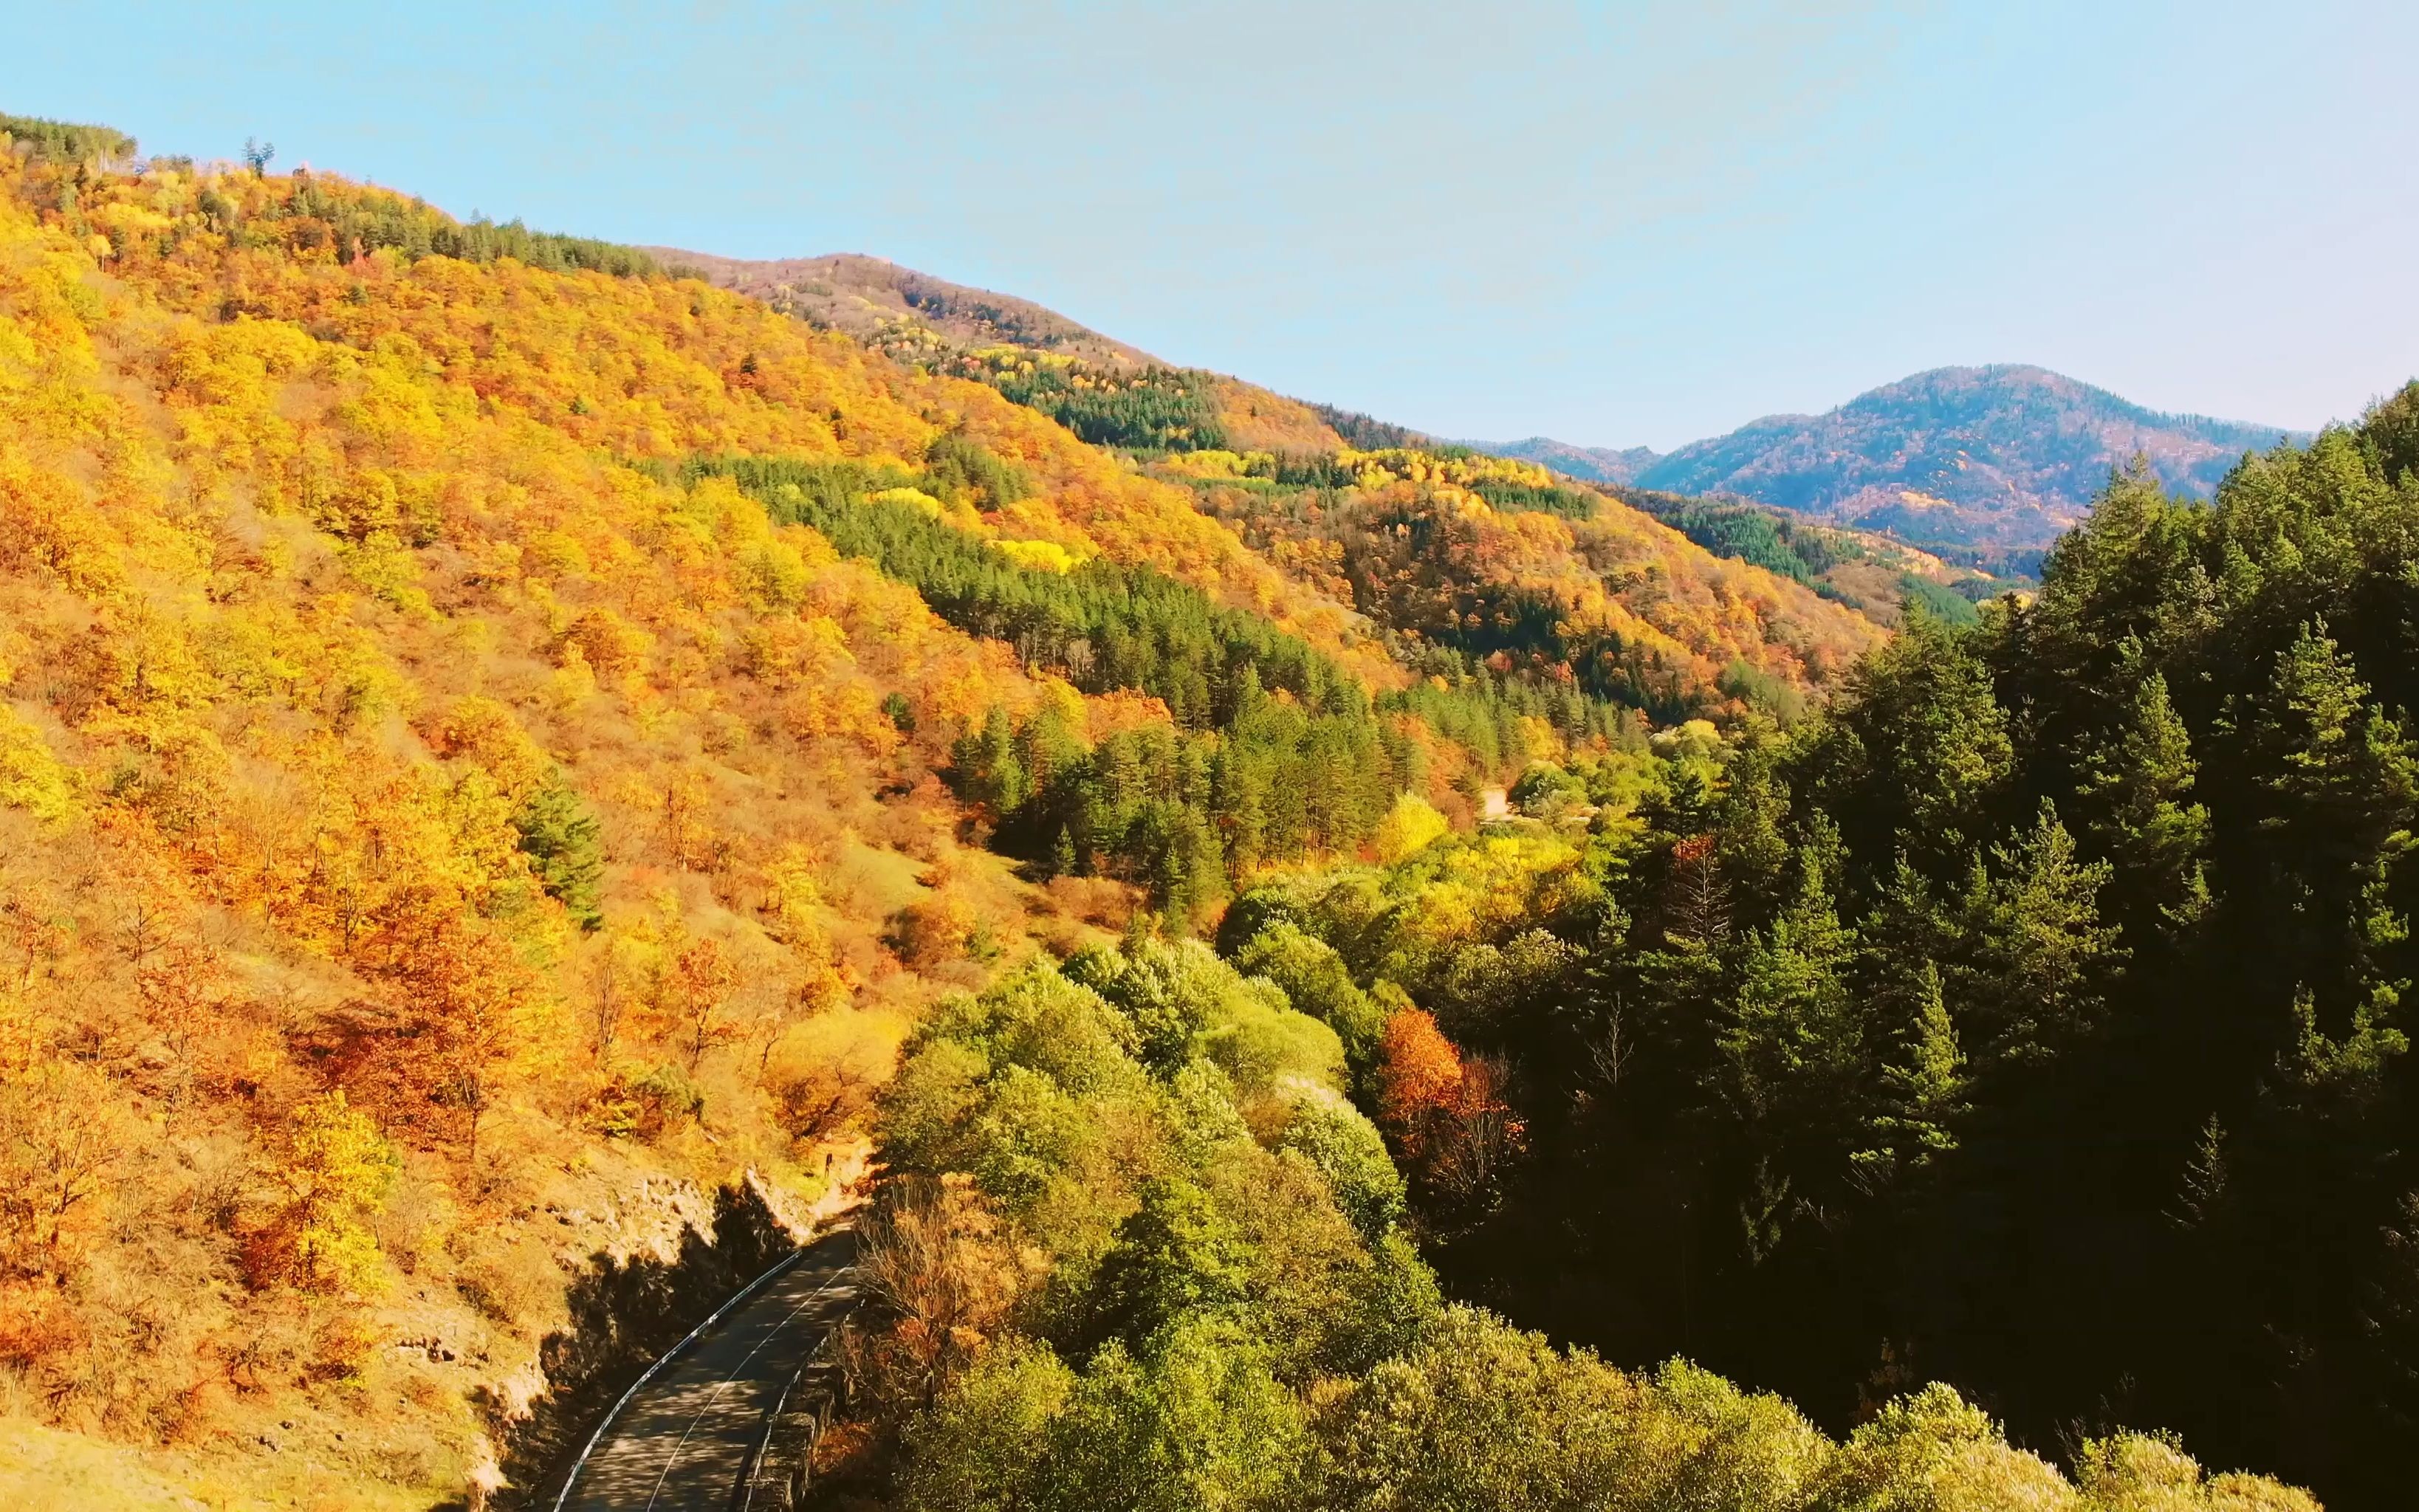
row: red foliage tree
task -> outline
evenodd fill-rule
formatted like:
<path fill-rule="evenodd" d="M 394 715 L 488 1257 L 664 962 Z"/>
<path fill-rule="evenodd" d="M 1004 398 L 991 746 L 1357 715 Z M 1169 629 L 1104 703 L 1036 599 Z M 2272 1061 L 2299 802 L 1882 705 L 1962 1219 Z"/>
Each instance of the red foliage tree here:
<path fill-rule="evenodd" d="M 1490 1196 L 1507 1165 L 1524 1146 L 1524 1127 L 1506 1097 L 1507 1072 L 1500 1058 L 1463 1056 L 1424 1010 L 1405 1009 L 1387 1020 L 1377 1071 L 1378 1120 L 1420 1183 L 1454 1203 L 1481 1204 Z"/>

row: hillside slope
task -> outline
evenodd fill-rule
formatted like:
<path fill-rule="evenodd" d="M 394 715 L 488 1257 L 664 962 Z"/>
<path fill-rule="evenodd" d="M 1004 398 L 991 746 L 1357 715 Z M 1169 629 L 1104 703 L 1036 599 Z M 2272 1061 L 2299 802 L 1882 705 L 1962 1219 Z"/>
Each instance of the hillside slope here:
<path fill-rule="evenodd" d="M 1126 445 L 1235 446 L 1277 451 L 1328 451 L 1345 443 L 1316 408 L 1221 374 L 1182 370 L 1027 300 L 957 285 L 877 258 L 850 254 L 756 262 L 669 248 L 649 249 L 669 267 L 695 271 L 718 286 L 758 298 L 813 325 L 839 331 L 901 361 L 993 383 L 1060 419 L 1087 440 Z"/>
<path fill-rule="evenodd" d="M 573 1290 L 645 1257 L 669 1262 L 715 1214 L 713 1189 L 747 1169 L 776 1205 L 812 1204 L 914 1011 L 1072 918 L 959 836 L 959 810 L 934 779 L 951 735 L 996 709 L 1051 709 L 1086 733 L 1135 718 L 939 620 L 917 595 L 713 479 L 671 481 L 629 457 L 747 444 L 916 446 L 937 430 L 926 413 L 992 418 L 1083 465 L 1089 455 L 978 387 L 913 380 L 844 343 L 701 285 L 423 256 L 355 241 L 429 229 L 408 201 L 323 181 L 187 173 L 94 177 L 59 210 L 68 165 L 0 153 L 0 906 L 12 953 L 0 994 L 0 1346 L 8 1409 L 174 1457 L 172 1480 L 270 1502 L 416 1506 L 489 1482 L 515 1407 L 547 1385 L 540 1341 L 573 1325 Z M 1232 589 L 1286 589 L 1231 543 L 1168 558 Z M 721 379 L 753 354 L 764 387 L 812 399 L 787 410 Z M 1179 510 L 1168 544 L 1221 532 Z M 1103 477 L 1098 505 L 1144 486 Z"/>
<path fill-rule="evenodd" d="M 1007 345 L 1076 358 L 1103 367 L 1128 369 L 1167 365 L 1147 354 L 1029 301 L 950 283 L 877 257 L 850 254 L 775 260 L 745 260 L 672 248 L 644 248 L 670 269 L 693 271 L 715 285 L 742 293 L 813 323 L 867 342 L 892 326 L 922 325 L 958 347 Z"/>
<path fill-rule="evenodd" d="M 1715 554 L 1676 529 L 1607 493 L 1562 486 L 1541 468 L 1510 460 L 1400 448 L 1296 461 L 1204 452 L 1170 458 L 1152 471 L 1191 483 L 1210 513 L 1234 522 L 1258 549 L 1319 593 L 1348 602 L 1406 644 L 1409 656 L 1441 654 L 1646 711 L 1659 724 L 1711 711 L 1725 698 L 1749 699 L 1750 687 L 1777 710 L 1799 708 L 1880 638 L 1874 622 L 1764 566 Z"/>
<path fill-rule="evenodd" d="M 1085 439 L 1137 456 L 1147 475 L 1190 487 L 1207 514 L 1237 524 L 1249 545 L 1322 599 L 1351 606 L 1396 640 L 1397 656 L 1423 665 L 1431 648 L 1676 719 L 1733 696 L 1736 668 L 1799 703 L 1874 640 L 1873 625 L 1767 561 L 1742 566 L 1737 551 L 1712 551 L 1610 493 L 1560 490 L 1543 470 L 1455 455 L 1458 449 L 1359 415 L 1302 403 L 1225 375 L 1168 368 L 1029 302 L 952 285 L 872 259 L 847 257 L 752 264 L 657 248 L 666 264 L 695 266 L 724 286 L 762 293 L 803 320 L 850 331 L 870 347 L 927 371 L 968 377 L 1058 420 Z M 1380 567 L 1370 549 L 1384 535 L 1399 561 Z M 1881 624 L 1895 618 L 1895 596 L 1878 605 Z"/>

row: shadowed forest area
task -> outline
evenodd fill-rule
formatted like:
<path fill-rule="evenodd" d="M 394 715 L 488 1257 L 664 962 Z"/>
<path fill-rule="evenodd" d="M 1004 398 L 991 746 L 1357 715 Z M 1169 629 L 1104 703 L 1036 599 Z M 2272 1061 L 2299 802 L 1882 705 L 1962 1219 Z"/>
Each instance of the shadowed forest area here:
<path fill-rule="evenodd" d="M 1305 876 L 1243 896 L 1221 936 L 1249 954 L 1269 928 L 1325 962 L 1328 988 L 1408 992 L 1504 1110 L 1491 1122 L 1446 1101 L 1441 1148 L 1398 1109 L 1391 1128 L 1448 1289 L 1622 1360 L 1682 1353 L 1783 1392 L 1832 1427 L 1849 1427 L 1913 1381 L 1953 1380 L 2040 1448 L 2068 1447 L 2117 1422 L 2171 1427 L 2198 1450 L 2320 1486 L 2341 1505 L 2390 1506 L 2413 1470 L 2413 1104 L 2401 1002 L 2411 979 L 2412 522 L 2419 519 L 2419 386 L 2347 429 L 2244 463 L 2206 506 L 2125 476 L 2052 555 L 2037 599 L 1995 604 L 1964 631 L 1919 619 L 1857 668 L 1827 711 L 1788 731 L 1740 727 L 1709 776 L 1666 764 L 1627 797 L 1598 763 L 1533 767 L 1515 794 L 1536 823 L 1476 843 L 1535 848 L 1529 899 L 1455 940 L 1432 938 L 1436 859 Z M 1363 1094 L 1381 1120 L 1398 1080 L 1381 1058 Z"/>

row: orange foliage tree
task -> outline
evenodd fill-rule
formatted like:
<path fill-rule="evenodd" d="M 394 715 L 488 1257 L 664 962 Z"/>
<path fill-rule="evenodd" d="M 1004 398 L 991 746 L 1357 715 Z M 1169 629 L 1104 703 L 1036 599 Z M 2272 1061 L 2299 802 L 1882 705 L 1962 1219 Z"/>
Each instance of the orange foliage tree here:
<path fill-rule="evenodd" d="M 1451 1109 L 1459 1093 L 1464 1077 L 1461 1057 L 1426 1011 L 1407 1007 L 1394 1012 L 1384 1025 L 1376 1073 L 1378 1121 L 1408 1159 L 1418 1159 L 1441 1114 Z"/>
<path fill-rule="evenodd" d="M 1440 1196 L 1456 1204 L 1483 1204 L 1492 1197 L 1506 1165 L 1523 1149 L 1526 1132 L 1506 1100 L 1505 1065 L 1494 1057 L 1464 1057 L 1425 1011 L 1407 1007 L 1391 1015 L 1384 1026 L 1375 1071 L 1379 1122 L 1421 1180 Z"/>

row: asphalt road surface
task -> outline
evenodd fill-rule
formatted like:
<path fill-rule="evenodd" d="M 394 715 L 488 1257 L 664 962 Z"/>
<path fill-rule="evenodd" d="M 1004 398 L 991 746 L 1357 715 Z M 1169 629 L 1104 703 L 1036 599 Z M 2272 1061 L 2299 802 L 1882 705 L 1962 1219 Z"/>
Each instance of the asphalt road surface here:
<path fill-rule="evenodd" d="M 781 1396 L 806 1359 L 854 1304 L 855 1235 L 843 1229 L 815 1242 L 799 1259 L 685 1346 L 624 1404 L 578 1470 L 560 1505 L 579 1512 L 727 1512 Z"/>

